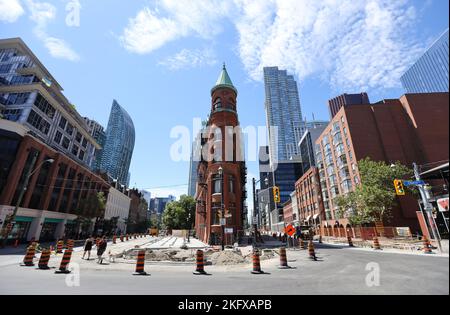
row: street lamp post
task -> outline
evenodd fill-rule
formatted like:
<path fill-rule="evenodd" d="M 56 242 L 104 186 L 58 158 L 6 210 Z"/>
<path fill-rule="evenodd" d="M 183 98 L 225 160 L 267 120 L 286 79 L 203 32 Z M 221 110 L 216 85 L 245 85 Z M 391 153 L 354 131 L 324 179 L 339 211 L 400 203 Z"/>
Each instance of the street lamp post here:
<path fill-rule="evenodd" d="M 219 167 L 218 172 L 219 172 L 221 187 L 221 218 L 222 236 L 222 241 L 221 239 L 222 247 L 222 251 L 226 250 L 225 249 L 225 227 L 226 221 L 224 221 L 225 217 L 225 213 L 224 196 L 224 177 L 223 168 L 221 167 Z"/>
<path fill-rule="evenodd" d="M 4 224 L 3 223 L 4 234 L 1 246 L 3 248 L 5 245 L 12 228 L 9 230 L 8 225 L 14 222 L 16 216 L 20 205 L 21 204 L 26 191 L 27 191 L 30 178 L 40 167 L 46 163 L 53 163 L 54 161 L 53 159 L 49 159 L 44 161 L 38 166 L 33 170 L 38 158 L 39 152 L 35 151 L 30 165 L 26 172 L 24 182 L 20 191 L 16 205 L 12 214 L 6 218 Z"/>
<path fill-rule="evenodd" d="M 424 185 L 417 185 L 423 204 L 429 222 L 428 222 L 431 228 L 432 235 L 433 237 L 436 241 L 440 252 L 442 253 L 443 251 L 439 233 L 435 220 L 433 216 L 433 207 L 429 200 L 429 197 L 427 192 L 425 189 Z M 413 165 L 414 171 L 414 175 L 417 181 L 421 181 L 421 178 L 419 168 L 418 166 L 415 162 Z"/>
<path fill-rule="evenodd" d="M 255 239 L 255 245 L 257 242 L 258 228 L 257 219 L 256 208 L 257 204 L 256 191 L 256 185 L 262 181 L 260 180 L 256 180 L 254 177 L 253 180 L 253 223 Z M 269 181 L 267 177 L 266 177 L 264 181 L 266 185 L 267 187 L 269 182 Z"/>

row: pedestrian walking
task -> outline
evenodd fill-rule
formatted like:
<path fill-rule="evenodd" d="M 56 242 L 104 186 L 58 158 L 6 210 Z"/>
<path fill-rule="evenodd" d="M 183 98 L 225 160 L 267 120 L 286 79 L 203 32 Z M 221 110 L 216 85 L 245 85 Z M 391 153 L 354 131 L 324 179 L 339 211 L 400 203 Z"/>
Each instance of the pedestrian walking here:
<path fill-rule="evenodd" d="M 105 235 L 100 241 L 97 249 L 98 263 L 101 264 L 102 264 L 103 260 L 103 257 L 102 257 L 106 250 L 107 246 L 107 241 Z"/>
<path fill-rule="evenodd" d="M 87 261 L 88 260 L 89 260 L 91 255 L 91 251 L 93 246 L 93 240 L 92 236 L 87 239 L 86 239 L 84 247 L 84 253 L 82 259 L 85 259 L 86 252 L 88 255 Z"/>

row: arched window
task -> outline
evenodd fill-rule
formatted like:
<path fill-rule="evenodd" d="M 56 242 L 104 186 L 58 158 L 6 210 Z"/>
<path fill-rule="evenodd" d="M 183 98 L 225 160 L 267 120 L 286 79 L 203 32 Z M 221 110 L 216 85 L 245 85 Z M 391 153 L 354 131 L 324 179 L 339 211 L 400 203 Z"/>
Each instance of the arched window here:
<path fill-rule="evenodd" d="M 222 102 L 220 97 L 218 97 L 214 102 L 214 110 L 216 110 L 222 107 Z"/>

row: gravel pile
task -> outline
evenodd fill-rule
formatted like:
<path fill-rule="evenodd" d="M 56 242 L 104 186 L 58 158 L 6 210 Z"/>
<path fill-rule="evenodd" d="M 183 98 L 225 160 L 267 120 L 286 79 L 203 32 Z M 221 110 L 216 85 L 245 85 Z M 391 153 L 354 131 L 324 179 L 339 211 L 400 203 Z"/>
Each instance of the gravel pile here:
<path fill-rule="evenodd" d="M 214 265 L 224 266 L 229 265 L 234 265 L 246 263 L 246 259 L 239 253 L 231 251 L 225 251 L 223 252 L 217 252 L 212 254 L 209 259 L 211 260 Z"/>

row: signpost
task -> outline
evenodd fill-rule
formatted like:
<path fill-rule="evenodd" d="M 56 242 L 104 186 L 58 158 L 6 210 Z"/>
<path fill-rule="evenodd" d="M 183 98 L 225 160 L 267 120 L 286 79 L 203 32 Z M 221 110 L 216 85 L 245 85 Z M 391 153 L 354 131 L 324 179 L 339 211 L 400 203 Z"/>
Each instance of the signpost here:
<path fill-rule="evenodd" d="M 425 182 L 422 180 L 418 180 L 420 181 L 403 181 L 403 185 L 406 187 L 416 186 L 425 185 Z"/>
<path fill-rule="evenodd" d="M 292 237 L 296 232 L 296 229 L 291 225 L 287 226 L 285 229 L 285 233 Z"/>

